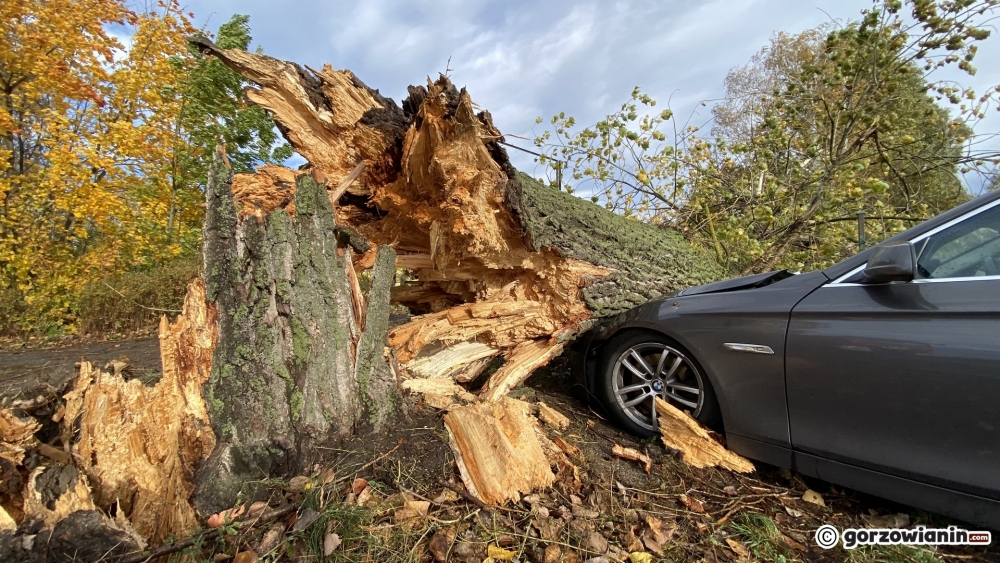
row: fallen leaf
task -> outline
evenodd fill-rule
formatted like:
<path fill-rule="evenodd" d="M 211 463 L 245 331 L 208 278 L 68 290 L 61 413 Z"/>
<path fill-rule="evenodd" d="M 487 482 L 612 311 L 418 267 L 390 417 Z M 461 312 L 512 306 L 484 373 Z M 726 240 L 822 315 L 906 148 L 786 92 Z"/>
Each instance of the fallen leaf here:
<path fill-rule="evenodd" d="M 328 557 L 341 545 L 342 541 L 339 535 L 330 531 L 329 527 L 324 538 L 323 549 L 324 556 Z"/>
<path fill-rule="evenodd" d="M 316 521 L 320 515 L 318 512 L 310 508 L 305 508 L 299 515 L 292 527 L 292 532 L 300 532 L 306 529 Z"/>
<path fill-rule="evenodd" d="M 508 548 L 516 544 L 517 540 L 512 536 L 507 534 L 503 534 L 498 537 L 496 541 L 497 545 L 504 548 Z"/>
<path fill-rule="evenodd" d="M 735 487 L 730 485 L 731 486 L 726 486 L 723 490 L 723 492 L 729 496 L 736 496 L 738 495 L 737 491 Z"/>
<path fill-rule="evenodd" d="M 679 498 L 686 507 L 693 512 L 700 513 L 705 513 L 705 508 L 703 502 L 698 499 L 689 496 L 685 494 L 681 494 Z"/>
<path fill-rule="evenodd" d="M 552 541 L 557 539 L 565 524 L 563 520 L 555 518 L 536 518 L 532 520 L 532 525 L 538 530 L 540 537 L 544 540 Z"/>
<path fill-rule="evenodd" d="M 407 529 L 411 528 L 424 518 L 428 513 L 430 503 L 427 501 L 409 501 L 404 501 L 403 507 L 395 510 L 394 514 L 394 518 L 397 523 Z"/>
<path fill-rule="evenodd" d="M 798 551 L 806 551 L 806 546 L 785 534 L 781 534 L 781 540 L 785 545 L 791 549 Z"/>
<path fill-rule="evenodd" d="M 248 511 L 248 516 L 255 517 L 261 515 L 269 506 L 267 501 L 257 501 L 252 503 Z"/>
<path fill-rule="evenodd" d="M 455 502 L 459 500 L 459 495 L 454 491 L 450 489 L 446 488 L 433 500 L 434 504 L 442 505 L 440 504 Z"/>
<path fill-rule="evenodd" d="M 364 506 L 372 502 L 375 498 L 376 493 L 371 486 L 366 486 L 362 492 L 358 494 L 355 502 L 359 506 Z"/>
<path fill-rule="evenodd" d="M 280 523 L 274 523 L 264 535 L 257 547 L 257 552 L 267 556 L 280 545 L 281 542 L 284 537 L 285 526 Z"/>
<path fill-rule="evenodd" d="M 356 478 L 353 482 L 351 487 L 351 491 L 356 495 L 360 495 L 364 491 L 367 486 L 368 488 L 368 483 L 365 479 L 361 478 Z"/>
<path fill-rule="evenodd" d="M 791 516 L 795 518 L 800 518 L 805 515 L 802 511 L 786 506 L 785 506 L 785 511 Z"/>
<path fill-rule="evenodd" d="M 420 501 L 408 500 L 404 502 L 404 508 L 413 510 L 421 516 L 425 516 L 429 513 L 430 502 L 426 501 Z"/>
<path fill-rule="evenodd" d="M 325 468 L 321 474 L 320 479 L 321 484 L 326 485 L 330 484 L 334 481 L 336 477 L 336 473 L 330 468 Z"/>
<path fill-rule="evenodd" d="M 428 545 L 428 549 L 436 562 L 441 563 L 448 561 L 448 556 L 457 534 L 455 529 L 450 526 L 439 531 L 433 536 Z"/>
<path fill-rule="evenodd" d="M 825 502 L 822 496 L 817 492 L 811 489 L 807 489 L 803 495 L 802 500 L 809 503 L 823 507 L 826 507 Z"/>
<path fill-rule="evenodd" d="M 509 561 L 513 560 L 517 553 L 490 544 L 487 549 L 487 556 L 496 561 Z"/>
<path fill-rule="evenodd" d="M 608 541 L 601 533 L 594 531 L 589 534 L 587 542 L 588 549 L 599 554 L 603 554 L 607 552 L 609 547 Z"/>
<path fill-rule="evenodd" d="M 207 520 L 207 525 L 211 528 L 217 528 L 221 526 L 232 522 L 246 511 L 245 505 L 240 505 L 242 506 L 232 508 L 213 515 Z"/>
<path fill-rule="evenodd" d="M 644 531 L 641 539 L 646 548 L 659 556 L 664 556 L 663 545 L 669 541 L 673 535 L 676 529 L 676 525 L 672 523 L 666 524 L 660 519 L 650 515 L 646 515 L 645 519 L 647 527 Z"/>
<path fill-rule="evenodd" d="M 630 563 L 653 563 L 653 558 L 651 554 L 644 552 L 633 552 L 629 554 L 628 559 Z"/>
<path fill-rule="evenodd" d="M 732 538 L 727 538 L 726 542 L 733 551 L 738 555 L 742 557 L 749 557 L 749 552 L 745 546 L 740 542 Z"/>
<path fill-rule="evenodd" d="M 310 479 L 308 477 L 300 475 L 292 478 L 289 480 L 288 485 L 289 490 L 296 492 L 300 492 L 306 489 L 310 483 Z"/>
<path fill-rule="evenodd" d="M 213 556 L 213 561 L 217 562 L 226 561 L 233 558 L 233 556 L 228 554 L 222 553 L 218 553 Z"/>
<path fill-rule="evenodd" d="M 233 560 L 233 563 L 255 563 L 258 559 L 257 553 L 252 550 L 249 550 L 238 553 Z"/>
<path fill-rule="evenodd" d="M 635 527 L 632 527 L 626 535 L 624 539 L 625 541 L 625 549 L 631 552 L 643 550 L 643 544 L 635 534 Z"/>
<path fill-rule="evenodd" d="M 546 547 L 543 559 L 544 563 L 557 563 L 560 559 L 562 555 L 562 550 L 560 546 L 553 544 L 551 544 Z"/>

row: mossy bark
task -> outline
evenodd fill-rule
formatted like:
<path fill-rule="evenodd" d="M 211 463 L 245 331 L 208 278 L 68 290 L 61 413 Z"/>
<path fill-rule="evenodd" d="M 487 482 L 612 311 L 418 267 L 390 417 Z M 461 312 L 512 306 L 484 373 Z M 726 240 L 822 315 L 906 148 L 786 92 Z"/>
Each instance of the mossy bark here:
<path fill-rule="evenodd" d="M 351 434 L 363 420 L 383 421 L 395 403 L 395 383 L 382 355 L 388 316 L 388 297 L 394 271 L 383 266 L 394 261 L 394 252 L 389 248 L 379 250 L 379 262 L 384 265 L 373 272 L 366 327 L 355 318 L 350 253 L 339 230 L 324 187 L 307 174 L 297 178 L 294 218 L 284 209 L 275 209 L 263 217 L 240 217 L 231 192 L 231 173 L 220 153 L 212 164 L 208 180 L 204 256 L 207 297 L 218 307 L 219 339 L 213 358 L 212 375 L 203 392 L 219 444 L 196 477 L 195 503 L 204 515 L 232 505 L 249 480 L 293 474 L 313 462 L 313 447 Z"/>

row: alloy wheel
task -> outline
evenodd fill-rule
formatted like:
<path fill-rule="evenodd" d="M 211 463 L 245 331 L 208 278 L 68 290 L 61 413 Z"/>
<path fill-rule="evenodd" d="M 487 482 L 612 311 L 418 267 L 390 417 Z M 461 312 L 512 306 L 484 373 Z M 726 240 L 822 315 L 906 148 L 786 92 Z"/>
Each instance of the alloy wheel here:
<path fill-rule="evenodd" d="M 701 375 L 687 356 L 678 350 L 662 343 L 649 342 L 634 345 L 623 352 L 616 360 L 612 374 L 612 391 L 619 407 L 629 419 L 649 430 L 658 431 L 654 399 L 658 397 L 683 410 L 689 410 L 696 419 L 700 413 L 704 402 L 704 388 Z"/>

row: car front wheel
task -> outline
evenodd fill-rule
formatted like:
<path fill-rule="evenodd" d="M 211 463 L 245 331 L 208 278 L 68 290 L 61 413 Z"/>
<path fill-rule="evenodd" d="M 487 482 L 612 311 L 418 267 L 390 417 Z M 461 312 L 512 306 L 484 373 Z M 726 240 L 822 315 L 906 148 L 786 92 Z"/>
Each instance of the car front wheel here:
<path fill-rule="evenodd" d="M 692 357 L 677 344 L 661 336 L 648 333 L 625 333 L 609 341 L 603 348 L 598 375 L 597 392 L 610 415 L 629 432 L 643 436 L 651 436 L 659 433 L 653 399 L 658 397 L 687 412 L 708 427 L 719 428 L 721 420 L 718 404 L 710 384 Z"/>

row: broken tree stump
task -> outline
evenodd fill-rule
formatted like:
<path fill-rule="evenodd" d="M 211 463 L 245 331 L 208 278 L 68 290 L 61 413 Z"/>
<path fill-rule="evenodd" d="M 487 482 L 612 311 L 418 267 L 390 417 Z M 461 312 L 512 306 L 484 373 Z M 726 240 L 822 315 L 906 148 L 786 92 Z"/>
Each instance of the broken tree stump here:
<path fill-rule="evenodd" d="M 320 175 L 301 174 L 287 177 L 295 186 L 280 203 L 262 213 L 237 207 L 229 168 L 221 151 L 213 161 L 208 181 L 204 248 L 207 299 L 218 311 L 219 338 L 204 395 L 218 443 L 196 478 L 195 502 L 202 514 L 210 514 L 231 507 L 241 492 L 253 496 L 246 483 L 265 475 L 287 475 L 303 471 L 316 456 L 315 447 L 351 435 L 362 423 L 379 429 L 394 409 L 397 384 L 383 354 L 388 327 L 389 291 L 395 276 L 395 252 L 386 245 L 375 249 L 354 233 L 345 232 L 336 219 Z M 353 250 L 362 251 L 375 250 L 368 293 L 363 295 L 352 261 Z"/>

